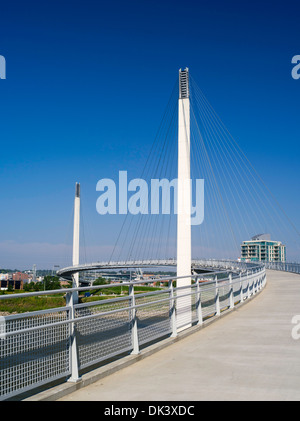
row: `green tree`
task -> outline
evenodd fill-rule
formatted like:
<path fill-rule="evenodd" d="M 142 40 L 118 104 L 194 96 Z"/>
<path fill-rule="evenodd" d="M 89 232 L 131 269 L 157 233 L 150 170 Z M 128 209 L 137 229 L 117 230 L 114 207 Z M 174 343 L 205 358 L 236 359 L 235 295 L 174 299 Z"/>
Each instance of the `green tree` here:
<path fill-rule="evenodd" d="M 109 283 L 105 278 L 101 277 L 97 278 L 93 283 L 93 286 L 97 286 L 109 284 Z M 94 294 L 102 292 L 101 291 L 101 289 L 97 289 L 95 290 L 91 290 L 90 293 L 94 295 Z"/>
<path fill-rule="evenodd" d="M 23 286 L 23 290 L 27 292 L 32 291 L 34 288 L 34 283 L 32 282 L 28 283 L 24 283 Z"/>
<path fill-rule="evenodd" d="M 33 290 L 37 292 L 42 290 L 43 288 L 43 283 L 39 282 L 35 283 L 34 282 L 33 289 Z"/>
<path fill-rule="evenodd" d="M 45 276 L 43 282 L 45 290 L 51 290 L 60 289 L 61 287 L 59 279 L 60 278 L 56 276 L 52 276 L 48 275 L 49 276 Z"/>
<path fill-rule="evenodd" d="M 14 288 L 13 289 L 13 284 L 9 282 L 8 281 L 8 286 L 7 291 L 9 292 L 13 292 Z"/>
<path fill-rule="evenodd" d="M 101 277 L 97 278 L 93 283 L 94 287 L 96 285 L 100 285 L 109 284 L 109 283 L 105 278 Z"/>

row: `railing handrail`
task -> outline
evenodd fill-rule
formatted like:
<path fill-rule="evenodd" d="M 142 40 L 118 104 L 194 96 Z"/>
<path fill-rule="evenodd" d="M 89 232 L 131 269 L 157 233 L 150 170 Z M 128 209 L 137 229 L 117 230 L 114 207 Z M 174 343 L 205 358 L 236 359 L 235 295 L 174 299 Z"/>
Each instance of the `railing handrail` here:
<path fill-rule="evenodd" d="M 51 343 L 60 345 L 51 345 L 56 353 L 58 360 L 66 357 L 66 362 L 60 364 L 61 372 L 57 373 L 57 363 L 55 358 L 51 358 L 46 364 L 52 364 L 56 379 L 70 376 L 71 381 L 79 381 L 79 371 L 83 368 L 131 349 L 133 353 L 139 353 L 140 345 L 169 334 L 176 337 L 178 329 L 187 323 L 178 319 L 177 314 L 184 300 L 189 300 L 189 309 L 186 313 L 190 319 L 187 326 L 202 325 L 207 318 L 220 316 L 221 312 L 227 309 L 231 310 L 237 303 L 242 303 L 265 286 L 265 265 L 254 265 L 246 270 L 241 270 L 235 279 L 232 275 L 236 273 L 230 268 L 224 271 L 195 274 L 187 277 L 195 283 L 185 286 L 173 286 L 173 281 L 186 278 L 187 276 L 171 276 L 134 281 L 122 282 L 100 285 L 18 294 L 2 295 L 0 299 L 61 294 L 66 294 L 66 305 L 62 307 L 1 317 L 9 326 L 6 332 L 1 331 L 0 322 L 0 346 L 4 345 L 4 369 L 9 371 L 11 367 L 5 367 L 5 355 L 7 355 L 7 365 L 15 358 L 16 343 L 20 343 L 19 348 L 21 353 L 24 345 L 28 346 L 24 365 L 28 359 L 28 371 L 31 369 L 30 363 L 44 358 L 45 339 L 50 335 Z M 48 368 L 44 378 L 43 371 L 37 373 L 37 380 L 26 383 L 26 377 L 24 373 L 24 385 L 14 385 L 14 374 L 6 377 L 8 385 L 0 386 L 0 400 L 6 399 L 51 381 Z M 124 296 L 78 304 L 74 300 L 75 294 L 89 290 L 101 290 L 118 286 L 129 286 Z M 119 323 L 122 328 L 120 334 L 131 338 L 130 347 L 126 341 L 119 351 L 113 347 L 111 351 L 107 350 L 107 344 L 115 340 L 115 330 Z M 78 350 L 89 350 L 89 342 L 78 345 L 77 341 L 80 336 L 82 341 L 87 331 L 86 341 L 88 341 L 90 329 L 93 333 L 91 337 L 93 348 L 95 343 L 106 344 L 100 353 L 88 351 L 87 357 L 83 354 L 78 356 Z M 148 291 L 140 293 L 135 290 L 136 285 L 152 283 L 155 282 L 165 282 L 169 285 L 159 290 Z M 139 326 L 138 317 L 147 318 L 142 330 Z M 31 346 L 34 351 L 34 358 L 29 358 Z M 223 278 L 216 278 L 225 273 L 229 274 Z M 59 348 L 65 343 L 63 354 Z M 107 332 L 102 340 L 101 331 Z M 28 345 L 28 338 L 35 342 Z M 149 337 L 142 337 L 148 332 Z M 144 302 L 137 302 L 140 298 Z"/>
<path fill-rule="evenodd" d="M 150 278 L 138 280 L 134 281 L 134 280 L 123 282 L 116 282 L 108 284 L 98 285 L 94 285 L 82 287 L 76 287 L 64 288 L 53 290 L 36 291 L 32 292 L 26 292 L 15 294 L 7 294 L 0 295 L 0 300 L 9 299 L 13 299 L 43 295 L 51 295 L 69 293 L 73 292 L 88 291 L 92 289 L 95 290 L 121 286 L 127 286 L 143 284 L 151 283 L 156 282 L 167 282 L 171 280 L 175 281 L 188 278 L 194 280 L 199 277 L 212 276 L 229 272 L 229 270 L 223 270 L 225 271 L 220 271 L 189 275 L 177 277 L 178 276 L 171 276 L 156 278 Z M 215 282 L 215 280 L 206 280 L 207 283 L 211 282 Z M 229 278 L 226 278 L 219 281 L 223 281 Z"/>

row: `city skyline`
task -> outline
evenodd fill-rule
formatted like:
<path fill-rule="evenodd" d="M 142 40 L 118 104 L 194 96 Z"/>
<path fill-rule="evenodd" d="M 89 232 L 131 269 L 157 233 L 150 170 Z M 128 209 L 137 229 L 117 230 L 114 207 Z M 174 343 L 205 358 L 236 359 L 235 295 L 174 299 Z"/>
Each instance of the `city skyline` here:
<path fill-rule="evenodd" d="M 1 137 L 2 158 L 0 180 L 2 200 L 1 213 L 0 267 L 30 269 L 35 263 L 38 269 L 51 268 L 55 265 L 63 266 L 71 258 L 72 218 L 75 182 L 81 182 L 83 212 L 88 253 L 104 261 L 111 254 L 122 220 L 103 218 L 96 212 L 96 184 L 100 178 L 116 178 L 120 170 L 128 170 L 131 179 L 140 176 L 180 68 L 189 67 L 192 75 L 246 155 L 295 225 L 299 227 L 299 199 L 296 195 L 300 173 L 298 162 L 299 153 L 298 128 L 300 81 L 292 77 L 292 58 L 300 53 L 297 35 L 299 9 L 296 1 L 253 2 L 249 4 L 235 1 L 188 1 L 183 5 L 179 2 L 116 2 L 112 4 L 90 1 L 84 3 L 63 1 L 45 5 L 31 1 L 3 5 L 0 20 L 1 36 L 0 53 L 6 60 L 6 79 L 0 81 Z M 287 249 L 287 260 L 295 260 L 299 253 L 294 255 Z"/>

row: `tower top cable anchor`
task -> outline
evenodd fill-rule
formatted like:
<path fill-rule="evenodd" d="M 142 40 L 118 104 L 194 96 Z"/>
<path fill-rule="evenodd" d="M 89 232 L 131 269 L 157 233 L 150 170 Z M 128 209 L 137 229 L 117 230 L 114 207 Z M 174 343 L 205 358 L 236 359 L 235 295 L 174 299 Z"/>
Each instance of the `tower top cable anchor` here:
<path fill-rule="evenodd" d="M 185 70 L 179 69 L 179 97 L 180 99 L 189 98 L 189 69 L 187 68 L 183 69 Z"/>

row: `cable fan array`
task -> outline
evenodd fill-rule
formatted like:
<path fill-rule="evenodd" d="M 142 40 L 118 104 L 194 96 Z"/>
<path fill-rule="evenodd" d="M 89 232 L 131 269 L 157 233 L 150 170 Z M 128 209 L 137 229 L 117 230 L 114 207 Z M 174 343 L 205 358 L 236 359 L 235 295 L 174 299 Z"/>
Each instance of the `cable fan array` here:
<path fill-rule="evenodd" d="M 299 249 L 299 233 L 274 196 L 265 184 L 221 120 L 192 77 L 190 77 L 190 117 L 192 204 L 197 207 L 195 191 L 196 179 L 204 179 L 204 219 L 201 225 L 192 225 L 192 258 L 213 258 L 236 259 L 240 257 L 240 246 L 242 241 L 251 239 L 254 235 L 267 232 L 271 234 L 271 238 L 290 245 Z M 110 261 L 152 260 L 176 258 L 176 238 L 177 220 L 174 190 L 170 187 L 170 213 L 164 213 L 161 191 L 153 195 L 151 188 L 151 180 L 160 180 L 165 179 L 169 182 L 177 178 L 178 152 L 178 79 L 174 85 L 157 133 L 140 178 L 146 181 L 148 186 L 148 200 L 144 202 L 148 208 L 135 215 L 128 212 L 125 216 L 110 257 Z M 160 203 L 160 214 L 151 214 L 151 204 L 154 200 Z"/>

